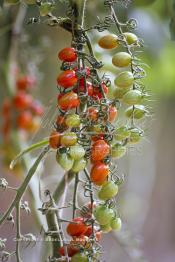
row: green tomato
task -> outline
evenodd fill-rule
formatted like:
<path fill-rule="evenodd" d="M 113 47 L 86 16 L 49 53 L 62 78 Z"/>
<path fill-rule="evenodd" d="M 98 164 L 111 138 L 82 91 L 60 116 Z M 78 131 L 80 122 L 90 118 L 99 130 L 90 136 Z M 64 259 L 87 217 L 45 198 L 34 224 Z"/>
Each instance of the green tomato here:
<path fill-rule="evenodd" d="M 61 145 L 68 147 L 71 146 L 75 145 L 77 142 L 77 135 L 73 132 L 65 132 L 61 138 Z"/>
<path fill-rule="evenodd" d="M 136 119 L 140 119 L 144 117 L 148 112 L 144 106 L 142 105 L 134 105 L 134 107 L 132 106 L 126 109 L 125 111 L 125 115 L 129 118 L 134 117 Z"/>
<path fill-rule="evenodd" d="M 59 153 L 56 155 L 56 159 L 60 166 L 66 171 L 68 171 L 73 167 L 74 161 L 67 153 Z"/>
<path fill-rule="evenodd" d="M 131 90 L 126 93 L 125 94 L 123 97 L 123 102 L 129 105 L 133 105 L 138 104 L 142 101 L 143 96 L 141 92 L 142 91 L 136 90 Z"/>
<path fill-rule="evenodd" d="M 98 193 L 99 200 L 100 199 L 105 201 L 110 199 L 116 196 L 118 192 L 118 187 L 115 183 L 111 181 L 107 181 L 107 182 L 103 184 L 99 192 Z"/>
<path fill-rule="evenodd" d="M 84 170 L 87 164 L 87 161 L 86 160 L 82 158 L 83 159 L 75 160 L 73 166 L 71 170 L 74 172 L 76 172 L 76 173 L 81 171 Z"/>
<path fill-rule="evenodd" d="M 6 0 L 4 1 L 7 5 L 8 4 L 14 5 L 19 3 L 19 0 Z"/>
<path fill-rule="evenodd" d="M 141 130 L 137 128 L 134 128 L 130 130 L 131 134 L 130 135 L 129 144 L 138 144 L 136 143 L 140 142 L 141 139 L 143 135 L 143 131 L 141 131 Z"/>
<path fill-rule="evenodd" d="M 138 42 L 138 37 L 134 34 L 129 32 L 125 32 L 127 33 L 124 33 L 124 35 L 128 44 L 131 45 Z"/>
<path fill-rule="evenodd" d="M 130 87 L 126 88 L 124 88 L 116 87 L 113 91 L 113 97 L 116 99 L 122 99 L 125 93 L 130 90 Z"/>
<path fill-rule="evenodd" d="M 85 254 L 81 253 L 79 253 L 75 254 L 73 257 L 72 255 L 71 262 L 88 262 L 89 260 L 87 256 Z"/>
<path fill-rule="evenodd" d="M 33 5 L 36 4 L 36 0 L 23 0 L 23 2 L 29 5 Z"/>
<path fill-rule="evenodd" d="M 43 4 L 42 2 L 39 8 L 39 11 L 41 16 L 45 16 L 49 14 L 51 11 L 52 13 L 53 7 L 52 3 L 47 2 L 43 2 Z"/>
<path fill-rule="evenodd" d="M 118 159 L 122 157 L 126 154 L 126 150 L 127 152 L 126 146 L 121 145 L 123 144 L 117 143 L 112 147 L 111 154 L 113 158 L 116 158 Z"/>
<path fill-rule="evenodd" d="M 112 229 L 112 230 L 119 231 L 120 231 L 122 226 L 122 222 L 120 218 L 113 218 L 111 221 L 110 225 Z"/>
<path fill-rule="evenodd" d="M 101 231 L 104 233 L 108 233 L 112 231 L 112 229 L 110 223 L 109 224 L 103 225 L 100 226 Z"/>
<path fill-rule="evenodd" d="M 130 136 L 130 130 L 127 130 L 129 129 L 125 126 L 123 126 L 121 127 L 116 129 L 114 136 L 117 141 L 122 141 L 128 139 Z"/>
<path fill-rule="evenodd" d="M 85 152 L 84 148 L 80 145 L 75 145 L 70 147 L 69 155 L 70 155 L 72 159 L 77 160 L 78 160 L 84 157 L 85 153 Z"/>
<path fill-rule="evenodd" d="M 112 61 L 113 65 L 117 67 L 126 67 L 130 65 L 132 58 L 130 54 L 126 52 L 120 52 L 118 53 L 117 53 L 113 56 Z"/>
<path fill-rule="evenodd" d="M 111 209 L 105 206 L 101 205 L 100 205 L 96 207 L 93 213 L 97 221 L 100 225 L 104 225 L 109 224 L 112 219 L 114 216 L 114 211 Z"/>
<path fill-rule="evenodd" d="M 127 88 L 131 86 L 132 84 L 133 86 L 134 81 L 134 77 L 132 73 L 133 72 L 127 71 L 123 71 L 125 72 L 122 72 L 116 77 L 115 82 L 114 80 L 116 86 L 123 88 Z"/>
<path fill-rule="evenodd" d="M 80 125 L 80 118 L 78 114 L 68 114 L 66 117 L 65 122 L 67 126 L 72 128 L 75 127 L 79 127 Z"/>

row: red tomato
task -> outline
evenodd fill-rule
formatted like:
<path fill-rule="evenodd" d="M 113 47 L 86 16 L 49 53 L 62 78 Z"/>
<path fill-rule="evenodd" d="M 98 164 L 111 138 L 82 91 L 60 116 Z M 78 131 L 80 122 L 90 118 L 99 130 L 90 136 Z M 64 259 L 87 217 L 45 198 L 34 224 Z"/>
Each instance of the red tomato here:
<path fill-rule="evenodd" d="M 104 159 L 109 153 L 110 151 L 110 146 L 103 140 L 97 140 L 93 145 L 92 147 L 91 156 L 92 161 L 100 161 Z"/>
<path fill-rule="evenodd" d="M 92 121 L 96 121 L 98 118 L 98 109 L 93 107 L 90 107 L 88 110 L 88 116 Z"/>
<path fill-rule="evenodd" d="M 103 96 L 100 90 L 100 88 L 96 88 L 98 87 L 94 88 L 93 95 L 94 98 L 99 98 L 100 100 Z M 101 85 L 105 94 L 108 94 L 108 88 L 103 82 Z"/>
<path fill-rule="evenodd" d="M 82 235 L 84 235 L 88 228 L 86 224 L 85 226 L 84 219 L 80 217 L 76 217 L 78 218 L 73 219 L 73 222 L 76 222 L 74 223 L 69 223 L 67 227 L 67 232 L 70 236 L 74 237 L 72 236 L 78 237 Z"/>
<path fill-rule="evenodd" d="M 100 134 L 102 135 L 96 135 L 92 136 L 92 141 L 95 142 L 98 140 L 103 140 L 104 139 L 104 135 Z"/>
<path fill-rule="evenodd" d="M 98 228 L 94 227 L 94 231 L 96 240 L 98 243 L 100 241 L 102 236 L 102 232 L 97 230 L 97 229 Z M 92 226 L 90 226 L 92 225 L 88 226 L 88 228 L 85 234 L 85 236 L 91 237 L 92 233 L 93 229 L 92 231 Z"/>
<path fill-rule="evenodd" d="M 39 101 L 34 101 L 31 106 L 31 109 L 34 115 L 41 116 L 43 115 L 44 111 L 43 107 Z"/>
<path fill-rule="evenodd" d="M 93 94 L 93 87 L 90 81 L 89 83 L 87 80 L 86 84 L 87 92 L 89 96 L 92 96 Z M 85 93 L 86 88 L 85 90 L 84 78 L 82 82 L 80 82 L 79 88 L 79 92 L 84 93 Z M 74 90 L 74 92 L 78 93 L 78 88 L 77 86 Z"/>
<path fill-rule="evenodd" d="M 25 76 L 18 78 L 16 82 L 16 86 L 18 90 L 24 91 L 28 88 L 33 86 L 36 82 L 36 79 L 34 77 L 28 76 Z"/>
<path fill-rule="evenodd" d="M 49 143 L 51 148 L 56 149 L 60 146 L 60 142 L 61 134 L 56 131 L 52 131 L 51 135 L 50 133 Z"/>
<path fill-rule="evenodd" d="M 57 81 L 58 85 L 62 87 L 67 88 L 74 86 L 76 84 L 77 84 L 78 79 L 77 78 L 75 71 L 71 70 L 66 70 L 59 74 L 58 78 L 57 76 Z"/>
<path fill-rule="evenodd" d="M 25 112 L 20 113 L 18 117 L 17 118 L 17 126 L 21 129 L 30 130 L 30 129 L 32 125 L 33 120 L 33 116 L 32 116 L 31 112 L 27 111 L 23 111 Z"/>
<path fill-rule="evenodd" d="M 109 121 L 112 122 L 116 119 L 117 115 L 118 112 L 116 107 L 111 105 L 109 108 Z"/>
<path fill-rule="evenodd" d="M 86 74 L 87 77 L 90 76 L 90 72 L 91 74 L 90 69 L 91 68 L 87 67 L 85 68 Z M 80 83 L 82 81 L 84 84 L 84 79 L 82 79 L 84 78 L 80 79 Z M 75 71 L 79 71 L 78 70 L 77 66 L 76 68 L 74 68 Z M 81 67 L 81 70 L 83 70 L 83 67 Z"/>
<path fill-rule="evenodd" d="M 92 182 L 97 185 L 102 185 L 106 180 L 109 173 L 109 169 L 108 165 L 105 165 L 105 164 L 101 162 L 96 162 L 98 163 L 95 163 L 91 170 L 90 177 Z"/>
<path fill-rule="evenodd" d="M 32 103 L 32 96 L 23 92 L 18 92 L 20 93 L 17 93 L 13 100 L 14 105 L 16 109 L 21 110 L 22 110 L 26 109 L 30 107 Z"/>
<path fill-rule="evenodd" d="M 79 252 L 79 248 L 76 247 L 72 245 L 68 245 L 67 248 L 67 252 L 69 257 L 71 257 L 77 253 Z M 60 247 L 58 251 L 61 256 L 65 256 L 65 248 L 67 247 L 62 246 L 64 247 Z"/>
<path fill-rule="evenodd" d="M 59 94 L 58 99 L 58 104 L 62 110 L 66 110 L 65 111 L 70 109 L 78 107 L 80 103 L 79 99 L 76 93 L 72 91 L 68 93 L 63 95 L 61 93 L 61 97 Z"/>
<path fill-rule="evenodd" d="M 59 52 L 58 57 L 59 59 L 66 62 L 73 62 L 77 59 L 77 55 L 75 49 L 70 47 L 68 47 L 63 49 Z"/>

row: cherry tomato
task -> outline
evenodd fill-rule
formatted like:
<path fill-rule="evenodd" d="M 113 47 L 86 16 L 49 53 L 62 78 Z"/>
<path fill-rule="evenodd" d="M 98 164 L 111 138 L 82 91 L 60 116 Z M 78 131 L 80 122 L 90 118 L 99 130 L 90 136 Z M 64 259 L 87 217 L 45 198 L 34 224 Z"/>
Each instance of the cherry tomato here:
<path fill-rule="evenodd" d="M 71 170 L 76 173 L 80 172 L 80 171 L 84 170 L 87 164 L 87 162 L 83 157 L 82 159 L 76 160 L 74 162 L 73 166 Z"/>
<path fill-rule="evenodd" d="M 137 128 L 132 128 L 131 130 L 130 128 L 130 133 L 129 142 L 127 143 L 132 144 L 138 144 L 136 143 L 140 142 L 141 139 L 143 135 L 143 131 Z"/>
<path fill-rule="evenodd" d="M 34 115 L 41 116 L 43 115 L 44 111 L 43 107 L 39 101 L 34 101 L 31 106 L 31 109 Z"/>
<path fill-rule="evenodd" d="M 10 113 L 11 105 L 11 103 L 9 99 L 5 99 L 2 104 L 2 115 L 5 117 L 9 117 Z"/>
<path fill-rule="evenodd" d="M 62 110 L 67 111 L 67 110 L 75 108 L 79 106 L 80 102 L 78 97 L 77 94 L 72 91 L 68 93 L 63 95 L 64 96 L 58 96 L 58 104 Z"/>
<path fill-rule="evenodd" d="M 74 163 L 74 160 L 66 153 L 59 153 L 56 155 L 56 159 L 58 163 L 65 171 L 69 171 L 72 167 Z"/>
<path fill-rule="evenodd" d="M 75 254 L 71 259 L 71 262 L 88 262 L 89 261 L 88 257 L 84 254 L 80 253 Z"/>
<path fill-rule="evenodd" d="M 122 126 L 118 128 L 117 128 L 115 132 L 114 136 L 117 141 L 120 141 L 128 139 L 130 136 L 130 131 L 127 126 Z"/>
<path fill-rule="evenodd" d="M 100 228 L 101 229 L 103 233 L 108 233 L 112 231 L 112 229 L 110 223 L 109 223 L 105 225 L 101 225 Z"/>
<path fill-rule="evenodd" d="M 134 44 L 138 42 L 138 37 L 134 34 L 129 32 L 125 32 L 124 35 L 128 44 L 130 45 Z"/>
<path fill-rule="evenodd" d="M 109 153 L 110 151 L 110 146 L 103 140 L 97 140 L 93 145 L 92 147 L 91 156 L 92 161 L 100 161 L 104 159 Z"/>
<path fill-rule="evenodd" d="M 117 36 L 113 34 L 108 34 L 110 35 L 106 35 L 102 37 L 101 37 L 98 43 L 101 48 L 108 49 L 112 49 L 118 47 L 119 43 L 118 42 L 118 38 Z"/>
<path fill-rule="evenodd" d="M 32 103 L 32 99 L 31 95 L 25 94 L 27 93 L 20 92 L 16 94 L 13 100 L 14 105 L 16 109 L 20 110 L 24 110 L 30 107 Z"/>
<path fill-rule="evenodd" d="M 81 122 L 80 121 L 80 116 L 77 114 L 68 114 L 65 119 L 65 122 L 67 126 L 72 128 L 75 127 L 79 127 Z"/>
<path fill-rule="evenodd" d="M 90 202 L 86 204 L 81 208 L 81 215 L 85 218 L 91 218 L 92 216 L 92 212 L 95 207 L 96 209 L 96 201 L 95 203 L 94 201 L 92 206 L 91 202 Z"/>
<path fill-rule="evenodd" d="M 27 111 L 23 111 L 25 112 L 22 112 L 18 115 L 17 120 L 17 125 L 20 129 L 29 130 L 31 127 L 33 119 L 33 117 L 31 113 L 32 112 Z"/>
<path fill-rule="evenodd" d="M 69 223 L 67 227 L 67 232 L 70 236 L 74 237 L 78 237 L 82 235 L 84 235 L 88 228 L 88 227 L 86 224 L 85 226 L 84 219 L 80 217 L 76 217 L 78 218 L 73 219 L 73 222 L 76 222 L 74 223 Z"/>
<path fill-rule="evenodd" d="M 111 221 L 110 225 L 112 229 L 116 231 L 120 231 L 122 226 L 122 222 L 120 218 L 113 218 Z"/>
<path fill-rule="evenodd" d="M 67 247 L 67 252 L 69 257 L 71 257 L 75 255 L 75 254 L 79 252 L 79 248 L 72 245 L 68 245 Z M 58 252 L 61 256 L 65 256 L 66 254 L 65 255 L 66 252 L 65 251 L 66 247 L 63 246 L 59 248 Z"/>
<path fill-rule="evenodd" d="M 125 104 L 132 105 L 139 104 L 142 100 L 143 96 L 141 92 L 142 91 L 136 90 L 131 90 L 126 93 L 125 94 L 123 97 L 123 101 Z"/>
<path fill-rule="evenodd" d="M 92 136 L 92 141 L 95 142 L 98 140 L 103 140 L 104 139 L 104 135 L 102 134 L 98 135 Z"/>
<path fill-rule="evenodd" d="M 97 229 L 98 228 L 94 227 L 95 238 L 98 243 L 100 241 L 102 236 L 102 232 L 97 230 Z M 90 226 L 92 225 L 88 226 L 88 228 L 85 234 L 86 236 L 91 237 L 93 233 L 92 226 Z"/>
<path fill-rule="evenodd" d="M 118 186 L 112 181 L 107 181 L 109 182 L 105 182 L 102 186 L 99 192 L 98 193 L 99 200 L 100 199 L 105 201 L 110 199 L 117 195 L 118 191 Z"/>
<path fill-rule="evenodd" d="M 112 122 L 116 119 L 118 112 L 116 107 L 111 105 L 109 108 L 109 121 Z"/>
<path fill-rule="evenodd" d="M 41 120 L 40 117 L 33 117 L 33 119 L 30 127 L 29 130 L 31 133 L 35 133 L 38 129 L 39 130 L 41 124 Z"/>
<path fill-rule="evenodd" d="M 131 87 L 129 86 L 133 85 L 134 81 L 134 77 L 132 73 L 133 72 L 128 71 L 124 71 L 124 72 L 119 73 L 117 77 L 114 82 L 115 82 L 115 85 L 119 87 L 126 88 Z"/>
<path fill-rule="evenodd" d="M 59 52 L 58 56 L 60 60 L 67 62 L 74 62 L 77 58 L 77 54 L 74 48 L 70 47 L 68 47 L 63 49 Z"/>
<path fill-rule="evenodd" d="M 90 76 L 91 72 L 89 67 L 85 67 L 85 68 L 84 70 L 83 67 L 80 68 L 81 72 L 83 70 L 85 71 L 86 75 L 86 77 Z M 84 85 L 84 78 L 81 78 L 80 80 L 80 84 Z M 76 73 L 78 70 L 78 68 L 76 67 L 74 69 Z"/>
<path fill-rule="evenodd" d="M 80 235 L 82 236 L 74 237 L 73 236 L 73 240 L 69 243 L 73 246 L 78 247 L 82 248 L 80 247 L 87 248 L 89 245 L 89 239 L 87 235 Z M 88 230 L 88 227 L 87 228 Z"/>
<path fill-rule="evenodd" d="M 49 144 L 51 148 L 56 149 L 60 146 L 60 142 L 61 134 L 56 131 L 52 131 L 52 132 L 49 139 Z"/>
<path fill-rule="evenodd" d="M 72 159 L 77 160 L 78 160 L 84 157 L 85 153 L 85 148 L 84 150 L 83 146 L 79 145 L 73 145 L 75 146 L 71 146 L 69 151 L 69 155 L 70 155 Z"/>
<path fill-rule="evenodd" d="M 76 75 L 75 71 L 71 70 L 66 70 L 59 74 L 58 78 L 57 76 L 57 81 L 58 85 L 62 87 L 67 88 L 74 86 L 76 84 L 77 84 L 78 79 Z"/>
<path fill-rule="evenodd" d="M 116 158 L 118 159 L 122 157 L 126 154 L 127 150 L 126 146 L 125 146 L 120 143 L 116 143 L 116 144 L 112 146 L 111 153 L 112 157 Z"/>
<path fill-rule="evenodd" d="M 98 118 L 98 109 L 93 107 L 89 107 L 91 108 L 88 108 L 88 119 L 89 117 L 92 121 L 96 121 Z"/>
<path fill-rule="evenodd" d="M 23 76 L 19 78 L 18 78 L 16 82 L 16 86 L 19 91 L 24 91 L 36 84 L 36 80 L 35 77 L 29 76 Z"/>
<path fill-rule="evenodd" d="M 40 6 L 39 7 L 40 16 L 47 16 L 51 11 L 52 13 L 52 11 L 54 8 L 52 3 L 48 2 L 41 2 Z"/>
<path fill-rule="evenodd" d="M 143 118 L 148 112 L 148 110 L 142 105 L 134 105 L 134 107 L 132 106 L 126 109 L 125 111 L 125 115 L 129 118 L 135 117 L 133 118 L 137 119 L 138 119 L 138 120 Z"/>
<path fill-rule="evenodd" d="M 85 89 L 85 85 L 84 80 L 80 82 L 79 91 L 79 92 L 84 93 L 85 93 L 85 91 L 87 88 L 87 92 L 89 96 L 92 96 L 93 94 L 93 87 L 91 82 L 87 81 L 86 82 L 86 87 Z"/>
<path fill-rule="evenodd" d="M 94 213 L 94 215 L 97 221 L 100 225 L 105 225 L 109 223 L 110 223 L 110 222 L 114 216 L 114 211 L 111 209 L 105 206 L 101 205 L 100 205 L 96 207 L 93 213 Z"/>
<path fill-rule="evenodd" d="M 109 173 L 109 168 L 108 166 L 101 162 L 96 162 L 98 163 L 95 163 L 91 170 L 90 177 L 92 182 L 97 185 L 102 185 L 106 180 Z"/>
<path fill-rule="evenodd" d="M 77 142 L 77 137 L 76 133 L 72 132 L 65 132 L 61 137 L 61 145 L 64 146 L 68 147 L 71 146 L 75 145 Z"/>
<path fill-rule="evenodd" d="M 56 120 L 56 123 L 57 127 L 63 131 L 66 131 L 64 130 L 68 129 L 68 127 L 65 122 L 65 117 L 61 115 L 59 115 Z"/>
<path fill-rule="evenodd" d="M 113 56 L 112 61 L 113 65 L 117 67 L 125 67 L 129 66 L 132 60 L 132 58 L 130 54 L 126 52 L 121 52 L 117 53 Z"/>
<path fill-rule="evenodd" d="M 113 97 L 117 99 L 122 99 L 125 93 L 130 90 L 130 87 L 127 88 L 117 87 L 113 90 Z"/>
<path fill-rule="evenodd" d="M 96 88 L 98 87 L 94 88 L 93 93 L 93 97 L 96 98 L 98 97 L 100 100 L 103 96 L 101 92 L 100 89 L 101 88 Z M 108 90 L 109 91 L 107 86 L 103 83 L 101 85 L 103 90 L 105 94 L 108 94 Z"/>

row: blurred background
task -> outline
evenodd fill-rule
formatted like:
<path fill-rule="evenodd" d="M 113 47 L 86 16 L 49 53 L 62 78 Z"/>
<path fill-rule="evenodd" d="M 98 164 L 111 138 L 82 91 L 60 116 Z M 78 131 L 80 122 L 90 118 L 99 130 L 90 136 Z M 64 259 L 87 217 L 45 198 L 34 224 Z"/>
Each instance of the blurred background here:
<path fill-rule="evenodd" d="M 104 260 L 110 262 L 126 262 L 139 261 L 162 262 L 175 262 L 175 189 L 175 141 L 174 137 L 175 131 L 175 44 L 173 40 L 175 28 L 173 8 L 173 1 L 157 0 L 134 0 L 126 7 L 122 6 L 119 12 L 120 19 L 124 21 L 131 17 L 138 20 L 137 35 L 144 40 L 142 51 L 139 56 L 146 65 L 147 77 L 145 81 L 147 89 L 151 95 L 149 103 L 150 115 L 141 125 L 145 131 L 144 139 L 135 149 L 131 148 L 125 157 L 117 163 L 121 173 L 125 174 L 125 182 L 121 189 L 117 200 L 124 225 L 121 233 L 104 235 L 102 242 L 104 249 Z M 55 118 L 57 91 L 55 82 L 60 66 L 57 57 L 58 50 L 70 45 L 70 35 L 62 29 L 48 26 L 44 23 L 27 24 L 30 18 L 37 16 L 37 9 L 30 5 L 23 23 L 23 28 L 17 50 L 14 59 L 18 60 L 18 66 L 22 72 L 27 72 L 35 76 L 38 82 L 37 87 L 32 90 L 32 95 L 44 105 L 45 112 L 40 127 L 26 139 L 26 134 L 20 134 L 20 144 L 16 139 L 10 140 L 14 142 L 4 144 L 4 139 L 1 134 L 0 159 L 0 176 L 6 178 L 10 185 L 16 186 L 21 183 L 24 171 L 18 168 L 13 172 L 8 170 L 8 164 L 11 158 L 23 147 L 49 135 L 50 127 L 46 119 Z M 14 6 L 12 8 L 6 7 L 0 11 L 0 63 L 1 67 L 0 82 L 0 105 L 10 95 L 4 75 L 4 66 L 13 50 L 10 39 L 10 26 L 18 7 Z M 42 175 L 42 190 L 48 188 L 52 191 L 55 183 L 60 179 L 61 173 L 56 164 L 53 155 L 49 155 L 43 169 Z M 96 19 L 96 13 L 100 18 L 104 18 L 106 10 L 103 8 L 102 1 L 89 1 L 86 16 L 86 24 L 93 24 Z M 97 56 L 105 63 L 105 67 L 111 77 L 114 73 L 114 68 L 111 68 L 111 54 L 104 52 L 96 46 L 98 38 L 103 34 L 94 32 L 90 34 Z M 24 222 L 22 228 L 24 233 L 31 232 L 39 237 L 41 228 L 36 217 L 23 214 Z M 39 208 L 41 203 L 38 192 L 38 179 L 34 178 L 31 183 L 31 188 L 24 200 L 29 200 L 35 208 Z M 41 243 L 37 243 L 35 247 L 23 250 L 24 262 L 36 261 L 36 254 L 41 253 Z M 14 244 L 12 240 L 14 232 L 13 227 L 6 224 L 1 230 L 0 237 L 5 238 L 10 237 L 7 243 L 7 249 L 12 250 Z M 0 213 L 4 211 L 12 197 L 14 193 L 1 192 L 0 197 L 1 208 Z M 36 157 L 32 154 L 25 162 L 29 163 Z M 64 5 L 61 6 L 59 11 L 60 15 L 64 10 Z M 8 80 L 12 77 L 8 75 Z M 39 261 L 44 261 L 42 257 Z"/>

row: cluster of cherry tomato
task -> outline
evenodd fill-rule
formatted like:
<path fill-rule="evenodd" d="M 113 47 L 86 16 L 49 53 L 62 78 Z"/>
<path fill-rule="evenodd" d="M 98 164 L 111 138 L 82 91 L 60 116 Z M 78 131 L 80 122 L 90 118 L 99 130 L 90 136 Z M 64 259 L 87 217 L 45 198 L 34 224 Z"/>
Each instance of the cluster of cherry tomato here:
<path fill-rule="evenodd" d="M 4 101 L 2 107 L 2 113 L 3 121 L 2 132 L 4 136 L 4 138 L 8 139 L 10 134 L 11 129 L 12 130 L 22 130 L 26 132 L 27 133 L 32 133 L 36 131 L 39 127 L 41 122 L 41 116 L 43 115 L 44 109 L 43 111 L 43 106 L 41 104 L 38 100 L 34 100 L 31 94 L 30 95 L 31 88 L 35 85 L 36 81 L 34 77 L 28 76 L 20 76 L 16 81 L 16 88 L 15 93 L 13 97 L 7 98 Z"/>

